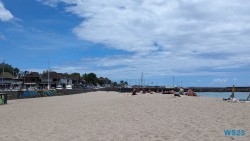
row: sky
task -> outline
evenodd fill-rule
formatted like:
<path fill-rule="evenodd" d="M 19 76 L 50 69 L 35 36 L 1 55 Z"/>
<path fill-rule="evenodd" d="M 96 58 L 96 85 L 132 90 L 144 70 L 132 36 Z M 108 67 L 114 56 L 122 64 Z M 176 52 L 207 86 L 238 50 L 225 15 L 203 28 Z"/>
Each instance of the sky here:
<path fill-rule="evenodd" d="M 0 0 L 0 62 L 4 62 L 9 64 L 22 70 L 35 71 L 41 72 L 48 69 L 48 65 L 53 71 L 67 73 L 79 72 L 81 74 L 93 72 L 99 77 L 107 77 L 114 81 L 124 80 L 133 85 L 139 84 L 143 72 L 144 85 L 177 86 L 190 87 L 194 86 L 201 87 L 250 86 L 250 0 L 244 0 L 126 0 L 17 0 Z"/>

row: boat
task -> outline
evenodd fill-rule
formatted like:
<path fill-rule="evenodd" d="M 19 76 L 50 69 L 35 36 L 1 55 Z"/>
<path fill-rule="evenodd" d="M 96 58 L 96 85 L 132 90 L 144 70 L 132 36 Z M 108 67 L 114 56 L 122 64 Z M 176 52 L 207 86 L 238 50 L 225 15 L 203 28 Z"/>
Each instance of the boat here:
<path fill-rule="evenodd" d="M 69 90 L 73 89 L 72 88 L 72 85 L 66 85 L 66 89 Z"/>
<path fill-rule="evenodd" d="M 62 90 L 63 89 L 61 85 L 57 85 L 56 89 L 58 90 Z"/>

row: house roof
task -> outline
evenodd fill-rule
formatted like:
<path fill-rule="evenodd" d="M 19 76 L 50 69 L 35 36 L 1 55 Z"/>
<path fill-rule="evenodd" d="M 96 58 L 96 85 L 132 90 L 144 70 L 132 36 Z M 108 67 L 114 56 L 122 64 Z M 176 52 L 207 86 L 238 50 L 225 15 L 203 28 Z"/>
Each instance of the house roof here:
<path fill-rule="evenodd" d="M 5 72 L 0 74 L 0 78 L 7 78 L 11 79 L 15 78 L 12 74 L 8 72 Z"/>
<path fill-rule="evenodd" d="M 64 74 L 55 72 L 50 72 L 49 75 L 51 79 L 58 79 L 68 77 Z M 42 74 L 41 77 L 41 78 L 46 79 L 48 78 L 48 72 L 46 72 Z"/>
<path fill-rule="evenodd" d="M 26 77 L 40 77 L 39 73 L 37 72 L 32 72 L 30 73 L 25 76 Z"/>

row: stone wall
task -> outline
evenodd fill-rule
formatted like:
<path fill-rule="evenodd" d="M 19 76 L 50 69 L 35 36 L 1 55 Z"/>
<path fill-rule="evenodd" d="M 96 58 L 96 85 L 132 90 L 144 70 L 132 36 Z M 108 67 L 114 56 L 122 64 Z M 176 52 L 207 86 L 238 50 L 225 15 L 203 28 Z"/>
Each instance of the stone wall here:
<path fill-rule="evenodd" d="M 188 89 L 192 89 L 195 92 L 232 92 L 232 87 L 187 87 L 189 88 L 184 88 L 185 92 L 189 91 L 188 90 Z M 177 92 L 180 90 L 177 88 L 160 88 L 154 87 L 156 88 L 152 87 L 146 87 L 144 88 L 137 88 L 140 90 L 145 89 L 145 91 L 149 91 L 150 90 L 155 92 L 159 91 L 157 92 L 168 91 L 175 90 Z M 131 94 L 134 88 L 105 88 L 100 90 L 105 91 L 109 91 L 126 92 L 131 92 Z M 235 87 L 235 92 L 250 92 L 250 87 Z"/>

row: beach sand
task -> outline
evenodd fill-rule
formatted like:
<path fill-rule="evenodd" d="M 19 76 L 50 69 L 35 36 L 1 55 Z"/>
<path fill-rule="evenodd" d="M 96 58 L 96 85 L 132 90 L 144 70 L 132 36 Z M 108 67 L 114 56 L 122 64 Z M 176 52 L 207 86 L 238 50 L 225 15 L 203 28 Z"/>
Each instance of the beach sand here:
<path fill-rule="evenodd" d="M 225 102 L 220 99 L 201 97 L 173 97 L 173 95 L 151 94 L 141 94 L 134 96 L 130 94 L 123 94 L 115 92 L 90 92 L 81 94 L 61 96 L 48 97 L 24 99 L 10 100 L 7 105 L 0 105 L 0 141 L 101 141 L 179 141 L 223 141 L 240 140 L 245 141 L 250 140 L 250 103 L 237 103 Z M 241 136 L 224 136 L 224 130 L 245 130 L 247 135 Z"/>

